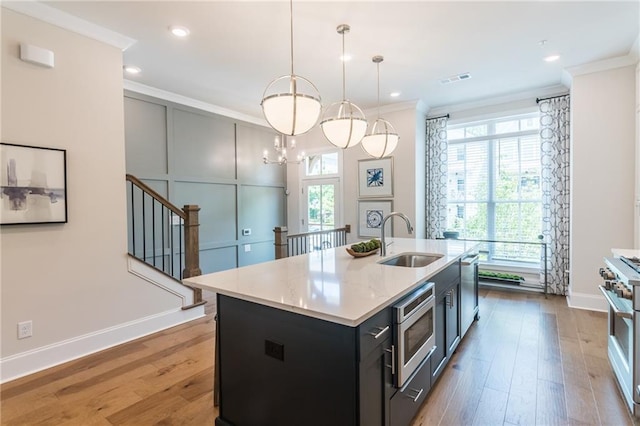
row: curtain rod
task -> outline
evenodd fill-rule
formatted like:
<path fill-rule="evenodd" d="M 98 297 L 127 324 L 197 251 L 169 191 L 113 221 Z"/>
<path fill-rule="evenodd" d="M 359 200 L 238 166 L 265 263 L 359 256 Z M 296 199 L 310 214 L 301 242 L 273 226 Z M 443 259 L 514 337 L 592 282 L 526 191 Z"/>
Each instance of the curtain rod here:
<path fill-rule="evenodd" d="M 450 118 L 450 115 L 448 114 L 444 115 L 435 117 L 428 117 L 425 119 L 430 120 L 431 120 L 443 118 Z"/>
<path fill-rule="evenodd" d="M 536 103 L 538 103 L 544 100 L 546 100 L 563 97 L 565 96 L 569 96 L 568 92 L 567 94 L 558 95 L 554 96 L 551 96 L 543 98 L 536 98 Z"/>

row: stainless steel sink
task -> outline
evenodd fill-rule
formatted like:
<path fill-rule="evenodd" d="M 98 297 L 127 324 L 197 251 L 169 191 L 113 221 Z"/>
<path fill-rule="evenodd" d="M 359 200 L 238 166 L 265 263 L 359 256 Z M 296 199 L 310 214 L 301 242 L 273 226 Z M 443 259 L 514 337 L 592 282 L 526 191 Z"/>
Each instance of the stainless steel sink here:
<path fill-rule="evenodd" d="M 401 253 L 399 254 L 379 262 L 381 264 L 391 266 L 411 267 L 412 268 L 422 267 L 426 266 L 443 257 L 442 254 L 430 254 L 420 253 Z"/>

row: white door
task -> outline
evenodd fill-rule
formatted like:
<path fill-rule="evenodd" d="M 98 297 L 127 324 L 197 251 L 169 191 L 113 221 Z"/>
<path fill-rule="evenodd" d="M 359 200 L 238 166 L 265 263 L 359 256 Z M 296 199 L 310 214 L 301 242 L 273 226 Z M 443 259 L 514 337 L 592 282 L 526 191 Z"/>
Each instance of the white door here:
<path fill-rule="evenodd" d="M 340 223 L 339 213 L 340 207 L 339 179 L 335 178 L 330 178 L 326 179 L 316 179 L 304 181 L 302 187 L 302 232 L 311 232 L 337 228 Z"/>

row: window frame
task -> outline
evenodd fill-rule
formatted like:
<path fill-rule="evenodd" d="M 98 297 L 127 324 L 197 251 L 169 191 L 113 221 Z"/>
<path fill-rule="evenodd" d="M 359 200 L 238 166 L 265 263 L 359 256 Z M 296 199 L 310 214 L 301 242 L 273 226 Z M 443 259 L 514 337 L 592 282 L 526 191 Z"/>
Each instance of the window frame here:
<path fill-rule="evenodd" d="M 501 204 L 510 203 L 516 203 L 520 206 L 532 203 L 542 207 L 542 193 L 538 199 L 522 198 L 519 190 L 518 198 L 509 200 L 505 199 L 496 200 L 496 190 L 497 186 L 496 177 L 497 168 L 496 147 L 500 140 L 509 139 L 518 139 L 518 161 L 521 166 L 523 162 L 521 155 L 521 139 L 534 136 L 539 140 L 539 128 L 499 133 L 495 133 L 497 124 L 509 121 L 530 119 L 539 120 L 539 113 L 536 109 L 527 111 L 499 114 L 475 119 L 459 120 L 450 123 L 447 127 L 447 132 L 486 125 L 486 135 L 465 137 L 448 140 L 448 149 L 456 149 L 454 153 L 458 161 L 468 161 L 468 154 L 461 155 L 459 147 L 475 142 L 486 142 L 487 167 L 486 172 L 487 193 L 485 199 L 477 199 L 471 200 L 463 199 L 447 200 L 447 206 L 455 206 L 457 218 L 460 205 L 463 205 L 466 213 L 468 204 L 482 204 L 486 205 L 487 224 L 487 240 L 496 240 L 496 207 Z M 535 268 L 532 263 L 524 259 L 520 261 L 502 260 L 491 261 L 491 265 L 511 265 L 518 269 L 539 269 L 539 263 L 535 262 Z M 462 176 L 451 176 L 448 169 L 448 179 L 453 179 L 453 185 L 460 189 L 460 180 L 464 181 L 466 187 L 466 179 L 468 172 L 466 163 Z M 539 229 L 542 231 L 542 222 Z"/>

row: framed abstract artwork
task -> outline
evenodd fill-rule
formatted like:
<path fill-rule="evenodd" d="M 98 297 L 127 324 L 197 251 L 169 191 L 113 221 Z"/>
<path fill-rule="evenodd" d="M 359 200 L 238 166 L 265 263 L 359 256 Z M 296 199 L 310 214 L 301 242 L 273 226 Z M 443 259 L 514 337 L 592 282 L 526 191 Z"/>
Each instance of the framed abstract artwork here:
<path fill-rule="evenodd" d="M 66 150 L 4 143 L 0 143 L 0 225 L 38 224 L 53 223 L 67 223 L 67 217 Z"/>
<path fill-rule="evenodd" d="M 359 225 L 358 232 L 358 237 L 381 237 L 381 227 L 383 218 L 392 212 L 392 200 L 360 200 L 358 203 L 358 221 Z M 387 235 L 392 236 L 391 232 Z"/>
<path fill-rule="evenodd" d="M 359 160 L 358 166 L 359 198 L 384 198 L 393 196 L 393 157 L 378 159 L 371 159 Z"/>

